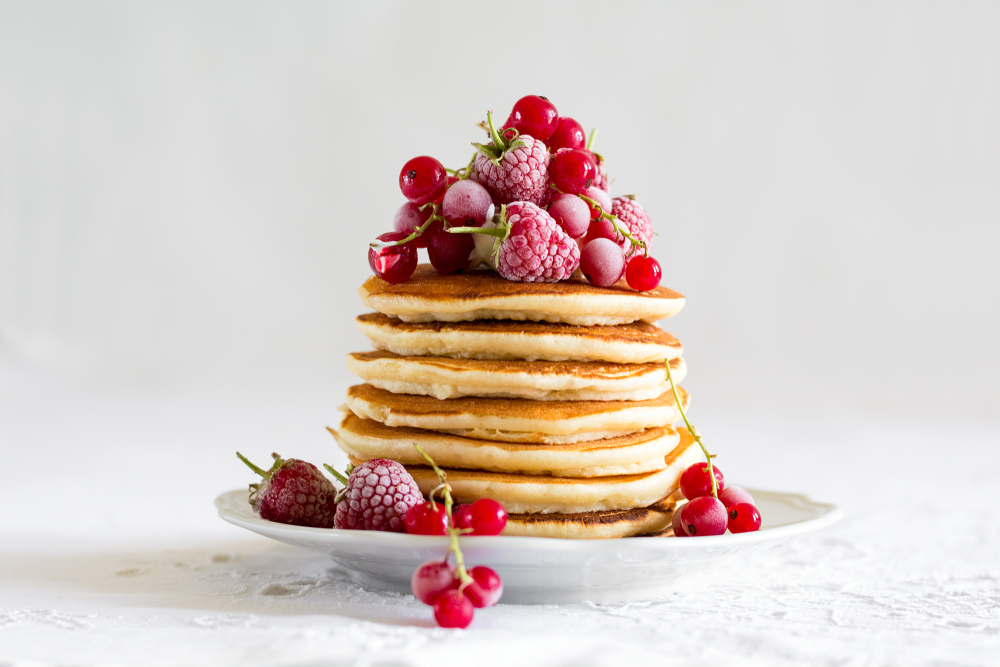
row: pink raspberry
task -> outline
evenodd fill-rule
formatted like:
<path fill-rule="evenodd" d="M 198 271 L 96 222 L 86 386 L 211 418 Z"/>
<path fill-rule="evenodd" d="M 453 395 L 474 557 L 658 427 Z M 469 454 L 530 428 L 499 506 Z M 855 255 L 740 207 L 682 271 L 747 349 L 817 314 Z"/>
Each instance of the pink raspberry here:
<path fill-rule="evenodd" d="M 251 484 L 250 502 L 257 514 L 265 520 L 295 525 L 324 528 L 333 528 L 334 522 L 336 487 L 314 465 L 297 459 L 283 459 L 276 453 L 272 455 L 275 461 L 271 468 L 265 472 L 237 452 L 238 457 L 265 480 L 260 484 Z"/>
<path fill-rule="evenodd" d="M 612 200 L 612 212 L 632 235 L 649 245 L 652 239 L 652 227 L 650 219 L 639 203 L 628 197 L 617 197 Z M 622 237 L 618 242 L 626 253 L 627 258 L 643 251 L 638 247 L 633 247 L 627 238 Z"/>
<path fill-rule="evenodd" d="M 594 180 L 593 186 L 602 190 L 606 193 L 610 191 L 610 186 L 608 177 L 606 173 L 605 164 L 602 156 L 596 153 L 592 153 L 595 159 L 597 166 L 597 174 Z"/>
<path fill-rule="evenodd" d="M 484 186 L 490 193 L 496 206 L 517 201 L 525 201 L 544 206 L 549 199 L 548 172 L 550 156 L 544 143 L 528 135 L 517 135 L 515 130 L 505 130 L 502 135 L 496 130 L 489 111 L 488 123 L 493 141 L 489 144 L 472 144 L 479 150 L 470 178 Z"/>
<path fill-rule="evenodd" d="M 385 459 L 373 459 L 354 468 L 349 477 L 346 494 L 336 506 L 336 528 L 385 531 L 390 532 L 406 532 L 404 517 L 409 509 L 423 501 L 423 497 L 415 481 L 402 465 L 394 461 Z"/>
<path fill-rule="evenodd" d="M 580 247 L 555 221 L 547 212 L 532 203 L 519 201 L 506 206 L 502 214 L 501 227 L 506 233 L 495 256 L 495 268 L 505 279 L 524 282 L 555 282 L 568 279 L 580 264 Z"/>

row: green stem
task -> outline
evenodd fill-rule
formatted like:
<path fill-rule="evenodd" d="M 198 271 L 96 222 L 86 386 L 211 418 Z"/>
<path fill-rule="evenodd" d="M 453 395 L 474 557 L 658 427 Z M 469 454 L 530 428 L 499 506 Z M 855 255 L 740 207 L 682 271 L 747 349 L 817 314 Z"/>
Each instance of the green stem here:
<path fill-rule="evenodd" d="M 239 452 L 237 451 L 237 455 L 239 459 L 245 463 L 248 467 L 263 478 L 266 479 L 270 478 L 270 473 L 260 468 L 251 462 Z"/>
<path fill-rule="evenodd" d="M 646 243 L 632 235 L 616 216 L 605 211 L 600 203 L 593 199 L 579 193 L 577 196 L 593 207 L 601 212 L 597 219 L 605 218 L 611 221 L 616 231 L 628 239 L 633 247 L 639 247 L 643 249 L 644 255 L 648 255 L 648 247 Z"/>
<path fill-rule="evenodd" d="M 331 474 L 342 484 L 346 486 L 348 485 L 348 479 L 334 468 L 328 464 L 324 463 L 323 465 L 326 470 Z"/>
<path fill-rule="evenodd" d="M 501 151 L 506 149 L 507 145 L 503 137 L 498 132 L 495 127 L 492 117 L 492 111 L 487 111 L 487 121 L 490 133 L 495 147 Z"/>
<path fill-rule="evenodd" d="M 588 140 L 586 146 L 586 150 L 591 151 L 598 131 L 597 128 L 594 128 L 589 135 Z"/>
<path fill-rule="evenodd" d="M 450 233 L 459 233 L 482 234 L 494 236 L 499 238 L 505 236 L 504 230 L 499 228 L 488 228 L 484 229 L 479 227 L 451 227 L 446 230 Z"/>
<path fill-rule="evenodd" d="M 412 241 L 422 234 L 433 222 L 438 220 L 445 221 L 444 217 L 438 214 L 438 204 L 430 204 L 433 208 L 433 214 L 419 227 L 414 229 L 412 233 L 403 239 L 392 242 L 374 241 L 369 244 L 371 248 L 379 248 L 403 245 L 404 244 Z"/>
<path fill-rule="evenodd" d="M 461 533 L 454 525 L 452 508 L 454 504 L 450 486 L 447 482 L 446 474 L 421 447 L 417 442 L 413 445 L 432 468 L 438 477 L 443 487 L 444 502 L 448 521 L 448 532 L 451 543 L 448 552 L 454 553 L 456 562 L 456 573 L 462 582 L 460 591 L 474 581 L 466 570 L 464 563 L 464 557 L 459 546 L 458 538 Z"/>
<path fill-rule="evenodd" d="M 697 431 L 688 420 L 684 411 L 680 397 L 678 393 L 677 388 L 672 379 L 669 360 L 665 360 L 665 367 L 667 378 L 674 396 L 677 408 L 689 432 L 692 436 L 694 440 L 701 448 L 707 460 L 707 466 L 704 470 L 708 472 L 711 480 L 712 488 L 712 496 L 718 499 L 718 494 L 717 481 L 714 475 L 714 468 L 712 462 L 712 456 L 703 443 L 700 436 Z"/>

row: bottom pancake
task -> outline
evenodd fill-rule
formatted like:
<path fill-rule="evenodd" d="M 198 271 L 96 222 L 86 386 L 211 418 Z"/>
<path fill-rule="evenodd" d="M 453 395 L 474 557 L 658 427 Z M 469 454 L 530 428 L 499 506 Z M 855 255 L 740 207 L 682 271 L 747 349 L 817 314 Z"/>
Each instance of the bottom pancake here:
<path fill-rule="evenodd" d="M 673 495 L 649 507 L 629 509 L 567 514 L 508 514 L 508 522 L 502 534 L 508 536 L 543 537 L 567 539 L 610 539 L 652 534 L 663 534 L 670 530 L 675 504 Z"/>

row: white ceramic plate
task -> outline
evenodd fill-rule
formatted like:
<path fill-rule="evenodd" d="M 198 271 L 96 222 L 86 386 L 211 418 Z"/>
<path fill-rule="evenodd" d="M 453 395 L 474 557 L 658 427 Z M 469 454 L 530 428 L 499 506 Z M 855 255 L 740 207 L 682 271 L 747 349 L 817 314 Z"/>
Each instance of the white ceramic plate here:
<path fill-rule="evenodd" d="M 675 589 L 679 581 L 735 554 L 774 546 L 794 537 L 829 525 L 842 518 L 842 511 L 834 505 L 814 502 L 802 495 L 750 490 L 764 522 L 759 532 L 685 539 L 647 537 L 604 540 L 573 540 L 521 537 L 461 537 L 462 550 L 468 565 L 485 564 L 498 571 L 504 583 L 503 603 L 538 604 L 635 601 L 660 597 Z M 278 541 L 323 552 L 349 571 L 357 582 L 365 587 L 409 593 L 412 572 L 424 561 L 442 558 L 448 546 L 448 538 L 368 531 L 309 528 L 270 522 L 255 516 L 248 502 L 248 490 L 226 492 L 215 500 L 221 519 Z"/>

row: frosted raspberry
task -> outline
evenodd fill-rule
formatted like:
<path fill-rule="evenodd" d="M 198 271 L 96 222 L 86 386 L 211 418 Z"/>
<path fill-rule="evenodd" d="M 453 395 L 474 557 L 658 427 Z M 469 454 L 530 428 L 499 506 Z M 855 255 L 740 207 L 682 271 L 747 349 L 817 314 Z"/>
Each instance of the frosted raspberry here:
<path fill-rule="evenodd" d="M 272 455 L 275 461 L 270 470 L 263 471 L 237 452 L 238 457 L 265 480 L 260 484 L 251 484 L 250 502 L 257 514 L 265 520 L 295 525 L 324 528 L 333 528 L 334 522 L 336 487 L 314 465 L 297 459 L 283 459 L 276 453 Z"/>
<path fill-rule="evenodd" d="M 501 218 L 501 227 L 507 228 L 508 232 L 496 253 L 495 268 L 502 276 L 510 280 L 525 282 L 556 282 L 569 278 L 579 265 L 580 257 L 579 246 L 555 221 L 547 212 L 532 203 L 519 201 L 506 206 Z"/>
<path fill-rule="evenodd" d="M 603 157 L 596 153 L 592 153 L 595 159 L 597 166 L 597 174 L 594 180 L 593 186 L 602 190 L 606 193 L 610 191 L 610 186 L 604 163 Z"/>
<path fill-rule="evenodd" d="M 517 201 L 525 201 L 544 206 L 549 198 L 548 178 L 549 154 L 544 143 L 528 135 L 517 135 L 515 130 L 505 130 L 502 136 L 494 127 L 491 111 L 487 113 L 487 121 L 493 141 L 489 144 L 473 144 L 478 150 L 470 178 L 487 188 L 496 206 Z"/>
<path fill-rule="evenodd" d="M 650 219 L 639 203 L 627 197 L 617 197 L 612 200 L 612 212 L 632 235 L 649 245 L 652 239 L 652 227 Z M 641 248 L 632 246 L 630 241 L 624 237 L 618 240 L 628 258 L 642 252 Z"/>
<path fill-rule="evenodd" d="M 415 481 L 400 463 L 386 459 L 373 459 L 358 466 L 350 473 L 346 494 L 336 507 L 336 528 L 405 532 L 404 516 L 411 507 L 423 501 L 422 495 Z"/>

